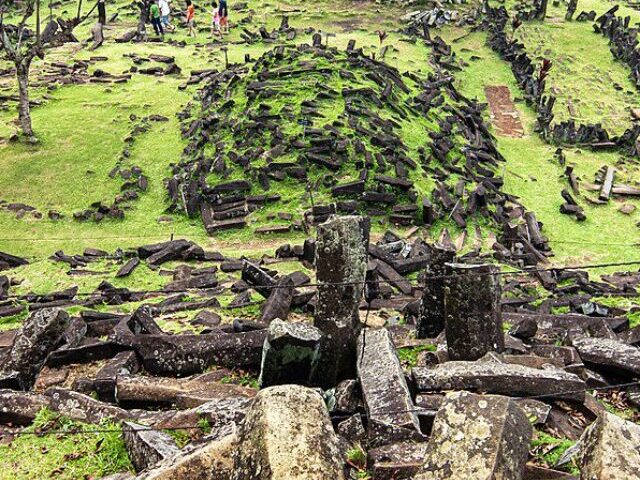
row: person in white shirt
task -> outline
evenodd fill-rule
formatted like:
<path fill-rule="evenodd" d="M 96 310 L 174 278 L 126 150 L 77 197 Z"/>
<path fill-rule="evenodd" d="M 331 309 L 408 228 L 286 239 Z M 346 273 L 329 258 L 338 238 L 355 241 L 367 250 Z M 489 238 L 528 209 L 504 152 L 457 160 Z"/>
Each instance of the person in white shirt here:
<path fill-rule="evenodd" d="M 167 29 L 171 31 L 175 30 L 175 28 L 170 22 L 170 12 L 171 14 L 170 0 L 159 0 L 159 5 L 161 16 L 161 21 L 163 26 Z"/>

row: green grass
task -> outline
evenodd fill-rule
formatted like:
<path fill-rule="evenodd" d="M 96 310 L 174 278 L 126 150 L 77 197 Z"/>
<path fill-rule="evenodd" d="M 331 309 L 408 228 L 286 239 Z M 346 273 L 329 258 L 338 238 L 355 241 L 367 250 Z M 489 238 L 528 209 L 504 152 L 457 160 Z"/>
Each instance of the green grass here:
<path fill-rule="evenodd" d="M 410 369 L 417 366 L 418 362 L 419 354 L 426 351 L 435 352 L 438 346 L 431 344 L 426 345 L 422 345 L 413 347 L 404 347 L 397 349 L 397 354 L 400 361 L 402 365 L 406 368 Z"/>
<path fill-rule="evenodd" d="M 564 169 L 552 158 L 556 147 L 547 144 L 534 132 L 535 112 L 519 100 L 521 94 L 508 64 L 499 58 L 486 44 L 486 35 L 482 32 L 472 33 L 455 43 L 453 39 L 461 37 L 464 31 L 457 28 L 448 28 L 444 34 L 460 57 L 469 65 L 455 75 L 457 87 L 467 96 L 486 102 L 484 87 L 490 85 L 507 85 L 510 90 L 526 133 L 522 138 L 497 137 L 497 146 L 507 160 L 502 170 L 505 179 L 504 190 L 519 197 L 526 208 L 533 211 L 543 224 L 543 234 L 547 236 L 555 253 L 554 263 L 571 265 L 638 260 L 640 256 L 640 247 L 631 245 L 638 239 L 638 228 L 634 225 L 640 218 L 638 212 L 627 217 L 616 210 L 620 204 L 617 200 L 601 206 L 591 205 L 582 198 L 576 198 L 584 209 L 588 220 L 578 223 L 571 217 L 559 214 L 559 208 L 563 201 L 560 195 L 561 189 L 569 187 L 563 175 Z M 618 160 L 618 155 L 604 152 L 597 153 L 575 148 L 565 148 L 567 164 L 573 164 L 578 178 L 583 182 L 593 183 L 595 173 L 602 165 L 615 165 Z M 640 201 L 630 199 L 625 201 L 640 207 Z M 594 196 L 583 189 L 581 193 Z"/>
<path fill-rule="evenodd" d="M 535 454 L 537 460 L 541 463 L 551 468 L 557 468 L 575 475 L 579 475 L 579 469 L 574 460 L 567 464 L 560 467 L 554 467 L 566 450 L 575 444 L 575 442 L 567 439 L 556 438 L 540 430 L 534 430 L 534 436 L 531 444 L 532 450 Z"/>
<path fill-rule="evenodd" d="M 0 445 L 0 479 L 28 480 L 50 478 L 69 479 L 96 478 L 123 471 L 133 471 L 132 467 L 121 436 L 120 427 L 110 422 L 104 422 L 98 425 L 91 425 L 71 421 L 44 408 L 38 415 L 32 426 L 27 428 L 27 432 L 50 429 L 75 431 L 79 432 L 96 429 L 113 430 L 113 432 L 99 433 L 57 434 L 33 435 L 27 434 L 16 437 L 12 442 L 6 445 Z"/>

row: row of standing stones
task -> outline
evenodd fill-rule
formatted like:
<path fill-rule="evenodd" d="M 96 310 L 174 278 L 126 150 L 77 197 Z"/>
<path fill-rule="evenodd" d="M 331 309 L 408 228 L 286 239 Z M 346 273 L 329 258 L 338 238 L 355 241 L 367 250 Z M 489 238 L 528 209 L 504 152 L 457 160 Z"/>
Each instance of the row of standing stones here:
<path fill-rule="evenodd" d="M 284 277 L 270 289 L 263 325 L 234 334 L 219 329 L 202 335 L 168 335 L 153 321 L 154 310 L 147 305 L 116 322 L 110 337 L 112 356 L 91 382 L 99 399 L 76 390 L 54 386 L 41 393 L 33 390 L 42 366 L 54 364 L 75 348 L 63 345 L 79 333 L 65 310 L 43 307 L 31 315 L 0 355 L 0 423 L 27 426 L 43 406 L 78 420 L 95 423 L 106 417 L 122 423 L 125 443 L 139 479 L 303 479 L 346 478 L 349 474 L 348 451 L 354 443 L 366 446 L 373 478 L 461 479 L 573 478 L 568 474 L 527 464 L 533 424 L 567 424 L 568 413 L 559 407 L 569 405 L 592 423 L 571 433 L 580 439 L 574 451 L 584 479 L 637 478 L 640 473 L 640 427 L 603 410 L 588 392 L 591 388 L 624 382 L 640 375 L 640 357 L 633 329 L 624 331 L 620 317 L 508 314 L 501 312 L 501 285 L 496 265 L 457 263 L 453 251 L 437 248 L 419 305 L 415 337 L 439 344 L 437 352 L 428 352 L 407 376 L 403 370 L 390 328 L 371 328 L 360 320 L 361 300 L 370 298 L 378 283 L 369 280 L 369 222 L 358 216 L 333 217 L 318 227 L 315 249 L 317 292 L 313 324 L 287 321 L 288 309 L 278 309 L 279 303 L 292 301 L 291 279 Z M 210 365 L 260 367 L 260 390 L 223 383 Z M 192 427 L 205 418 L 212 429 L 181 450 L 163 429 Z M 515 323 L 513 336 L 504 333 L 504 318 Z M 100 350 L 85 351 L 85 363 Z M 561 334 L 564 346 L 549 344 Z M 133 478 L 133 474 L 123 473 L 111 478 Z"/>

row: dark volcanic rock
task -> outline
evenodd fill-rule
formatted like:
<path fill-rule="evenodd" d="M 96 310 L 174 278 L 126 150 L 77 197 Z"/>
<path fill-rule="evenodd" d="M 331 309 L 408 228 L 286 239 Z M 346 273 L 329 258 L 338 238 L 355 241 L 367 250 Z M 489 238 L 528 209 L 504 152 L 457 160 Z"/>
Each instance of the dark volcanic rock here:
<path fill-rule="evenodd" d="M 449 264 L 449 270 L 451 276 L 446 279 L 445 301 L 446 307 L 446 324 L 445 328 L 449 358 L 453 360 L 477 360 L 490 351 L 504 351 L 504 337 L 503 333 L 500 306 L 500 285 L 496 275 L 497 267 L 490 265 Z"/>
<path fill-rule="evenodd" d="M 18 331 L 4 363 L 0 368 L 0 386 L 7 382 L 6 386 L 26 390 L 30 388 L 34 381 L 37 374 L 48 356 L 60 342 L 69 322 L 69 316 L 65 311 L 57 309 L 42 309 L 30 315 Z M 6 375 L 12 379 L 3 380 Z"/>
<path fill-rule="evenodd" d="M 368 434 L 370 443 L 374 445 L 381 445 L 406 440 L 421 438 L 419 420 L 399 361 L 389 332 L 385 329 L 363 329 L 358 340 L 357 351 L 358 355 L 357 362 L 358 374 L 368 418 Z"/>
<path fill-rule="evenodd" d="M 587 337 L 581 337 L 572 339 L 572 344 L 577 350 L 582 360 L 593 367 L 623 375 L 628 374 L 640 376 L 640 349 L 616 340 L 603 338 Z"/>
<path fill-rule="evenodd" d="M 264 345 L 261 369 L 260 384 L 262 388 L 275 385 L 290 384 L 296 384 L 308 386 L 312 386 L 321 354 L 323 335 L 321 331 L 315 327 L 307 324 L 286 322 L 280 319 L 276 319 L 269 325 L 269 331 Z"/>
<path fill-rule="evenodd" d="M 124 443 L 128 454 L 134 467 L 137 472 L 153 466 L 164 459 L 170 458 L 178 454 L 180 450 L 176 444 L 174 439 L 169 434 L 155 430 L 151 430 L 147 427 L 131 422 L 123 422 L 122 427 Z"/>
<path fill-rule="evenodd" d="M 363 291 L 367 265 L 367 258 L 364 241 L 363 218 L 354 216 L 334 217 L 317 228 L 316 260 L 318 291 L 316 310 L 314 316 L 314 325 L 328 335 L 328 353 L 323 359 L 322 374 L 326 378 L 321 383 L 328 388 L 335 385 L 339 379 L 350 378 L 355 362 L 355 345 L 360 326 L 358 310 Z"/>

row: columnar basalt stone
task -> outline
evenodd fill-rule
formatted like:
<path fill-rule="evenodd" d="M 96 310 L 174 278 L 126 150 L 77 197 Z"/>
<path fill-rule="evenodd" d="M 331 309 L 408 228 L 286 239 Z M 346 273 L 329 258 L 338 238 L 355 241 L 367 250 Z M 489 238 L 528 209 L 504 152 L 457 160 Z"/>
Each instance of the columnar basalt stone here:
<path fill-rule="evenodd" d="M 49 397 L 29 392 L 19 392 L 8 389 L 0 389 L 0 424 L 27 425 L 31 423 L 41 409 L 50 406 L 50 401 Z"/>
<path fill-rule="evenodd" d="M 514 396 L 537 396 L 542 395 L 546 398 L 564 399 L 582 402 L 584 398 L 585 383 L 576 375 L 555 368 L 538 369 L 515 364 L 504 364 L 492 362 L 478 362 L 450 361 L 432 368 L 417 367 L 412 370 L 412 375 L 417 389 L 422 392 L 443 391 L 454 389 L 463 390 L 470 390 Z"/>
<path fill-rule="evenodd" d="M 626 344 L 620 341 L 606 338 L 586 337 L 573 338 L 572 344 L 577 350 L 582 360 L 595 368 L 619 375 L 631 374 L 636 376 L 640 375 L 640 348 Z"/>
<path fill-rule="evenodd" d="M 508 397 L 488 395 L 478 395 L 467 392 L 456 392 L 447 395 L 441 408 L 436 416 L 422 473 L 416 476 L 416 480 L 438 480 L 457 479 L 491 480 L 496 479 L 521 480 L 523 476 L 532 434 L 532 427 L 522 410 Z"/>
<path fill-rule="evenodd" d="M 580 448 L 578 455 L 581 472 L 580 478 L 586 480 L 631 479 L 640 477 L 640 453 L 639 449 L 640 441 L 640 426 L 630 421 L 626 421 L 614 414 L 602 412 L 596 421 L 585 430 L 579 442 Z"/>
<path fill-rule="evenodd" d="M 286 320 L 290 311 L 295 289 L 293 279 L 289 276 L 285 276 L 278 280 L 276 288 L 273 288 L 268 298 L 263 307 L 259 321 L 268 324 L 275 319 Z"/>
<path fill-rule="evenodd" d="M 334 432 L 324 401 L 318 392 L 308 388 L 296 385 L 284 385 L 264 389 L 257 396 L 247 415 L 239 433 L 239 444 L 234 453 L 234 471 L 233 480 L 307 480 L 344 479 L 343 457 L 337 436 Z"/>
<path fill-rule="evenodd" d="M 147 427 L 131 422 L 124 422 L 122 427 L 124 443 L 132 463 L 137 472 L 153 466 L 162 460 L 173 457 L 179 453 L 179 449 L 174 439 L 169 434 L 156 430 L 152 430 Z"/>
<path fill-rule="evenodd" d="M 420 306 L 419 316 L 416 323 L 416 338 L 434 338 L 440 334 L 445 328 L 445 278 L 429 278 L 432 277 L 442 277 L 447 274 L 447 270 L 446 264 L 454 261 L 455 257 L 455 251 L 438 245 L 434 247 L 428 264 L 424 271 L 426 278 Z"/>
<path fill-rule="evenodd" d="M 368 435 L 370 443 L 377 446 L 400 441 L 421 438 L 419 422 L 407 383 L 395 350 L 391 336 L 387 329 L 363 329 L 358 339 L 357 350 L 357 363 L 358 375 L 368 416 Z"/>
<path fill-rule="evenodd" d="M 233 384 L 224 384 L 219 382 L 219 378 L 214 374 L 207 373 L 185 378 L 172 378 L 122 374 L 117 377 L 116 388 L 116 398 L 119 404 L 150 406 L 171 406 L 183 401 L 191 395 L 209 400 L 240 397 L 252 398 L 257 392 L 251 388 Z"/>
<path fill-rule="evenodd" d="M 3 365 L 0 366 L 0 385 L 18 389 L 27 390 L 31 387 L 37 374 L 43 365 L 47 357 L 60 343 L 69 322 L 69 316 L 65 311 L 58 309 L 41 309 L 29 316 L 17 333 Z"/>
<path fill-rule="evenodd" d="M 356 352 L 355 347 L 357 337 L 361 327 L 359 317 L 359 304 L 363 294 L 367 265 L 367 257 L 362 226 L 363 218 L 358 216 L 335 216 L 317 228 L 316 258 L 318 297 L 313 324 L 327 335 L 327 354 L 323 360 L 322 374 L 324 378 L 321 384 L 327 388 L 334 386 L 341 379 L 354 377 Z"/>
<path fill-rule="evenodd" d="M 323 335 L 318 328 L 307 324 L 286 322 L 280 319 L 275 319 L 270 325 L 268 335 L 264 343 L 260 379 L 260 384 L 262 388 L 275 385 L 290 384 L 296 384 L 308 386 L 312 386 L 321 354 Z"/>
<path fill-rule="evenodd" d="M 446 325 L 445 329 L 449 358 L 453 360 L 477 360 L 490 351 L 504 351 L 504 338 L 500 307 L 500 301 L 501 291 L 499 281 L 496 275 L 497 267 L 489 265 L 448 264 L 450 275 L 446 280 L 445 301 Z"/>

